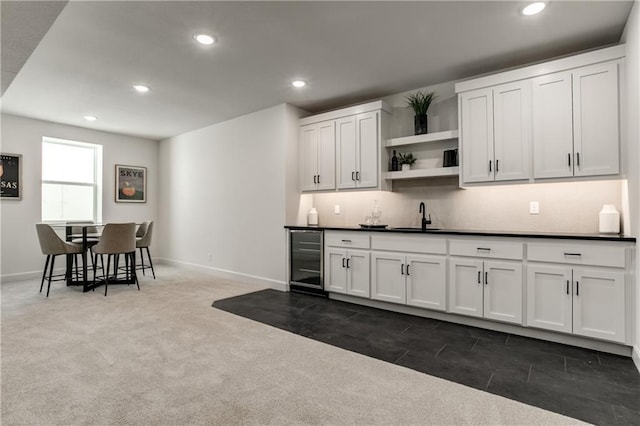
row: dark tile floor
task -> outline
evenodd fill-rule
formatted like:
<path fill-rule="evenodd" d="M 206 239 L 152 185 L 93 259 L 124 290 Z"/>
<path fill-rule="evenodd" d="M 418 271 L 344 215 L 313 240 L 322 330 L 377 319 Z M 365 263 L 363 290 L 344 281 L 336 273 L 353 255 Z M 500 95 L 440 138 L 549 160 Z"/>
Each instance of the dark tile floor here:
<path fill-rule="evenodd" d="M 287 293 L 274 290 L 265 290 L 214 302 L 213 307 L 332 345 L 515 400 L 595 424 L 617 424 L 640 425 L 640 375 L 630 358 L 534 339 L 372 308 L 299 293 Z"/>

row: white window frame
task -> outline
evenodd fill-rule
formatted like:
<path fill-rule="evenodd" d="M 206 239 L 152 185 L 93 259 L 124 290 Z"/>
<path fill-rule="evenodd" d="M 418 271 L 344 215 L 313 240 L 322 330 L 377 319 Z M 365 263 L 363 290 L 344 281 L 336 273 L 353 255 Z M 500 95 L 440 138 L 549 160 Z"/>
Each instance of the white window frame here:
<path fill-rule="evenodd" d="M 41 170 L 41 194 L 45 184 L 54 184 L 68 186 L 93 187 L 93 215 L 92 222 L 101 224 L 102 217 L 102 145 L 95 144 L 61 139 L 49 137 L 42 137 L 42 146 L 44 149 L 44 144 L 48 143 L 60 145 L 66 145 L 85 148 L 91 148 L 94 152 L 94 170 L 93 183 L 85 183 L 64 181 L 46 180 L 42 177 L 42 167 Z M 65 223 L 67 220 L 57 221 L 45 221 L 42 215 L 42 204 L 41 207 L 41 221 L 48 223 Z M 44 156 L 41 161 L 44 162 Z"/>

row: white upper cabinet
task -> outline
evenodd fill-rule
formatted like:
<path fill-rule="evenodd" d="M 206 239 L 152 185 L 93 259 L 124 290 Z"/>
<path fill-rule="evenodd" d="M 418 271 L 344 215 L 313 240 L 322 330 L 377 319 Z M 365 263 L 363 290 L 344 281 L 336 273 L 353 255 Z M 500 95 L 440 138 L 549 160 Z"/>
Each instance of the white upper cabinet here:
<path fill-rule="evenodd" d="M 376 187 L 378 183 L 378 177 L 380 142 L 378 127 L 379 112 L 370 112 L 336 120 L 336 136 L 339 154 L 338 159 L 339 164 L 338 189 L 346 189 L 372 187 Z"/>
<path fill-rule="evenodd" d="M 574 172 L 575 176 L 587 176 L 617 174 L 619 170 L 619 111 L 618 62 L 613 62 L 581 68 L 573 72 L 573 109 L 575 161 Z"/>
<path fill-rule="evenodd" d="M 464 93 L 460 95 L 461 110 L 463 182 L 467 183 L 529 179 L 530 175 L 531 107 L 531 82 L 527 80 Z"/>
<path fill-rule="evenodd" d="M 300 134 L 301 168 L 300 172 L 301 186 L 301 191 L 326 190 L 335 189 L 335 126 L 333 121 L 324 122 L 307 125 L 300 128 Z"/>
<path fill-rule="evenodd" d="M 570 72 L 562 72 L 533 79 L 533 136 L 534 158 L 534 178 L 564 177 L 573 176 L 573 135 L 572 112 L 572 89 Z"/>
<path fill-rule="evenodd" d="M 541 77 L 534 79 L 533 96 L 534 135 L 533 139 L 534 153 L 534 178 L 548 178 L 574 176 L 592 176 L 617 174 L 619 170 L 619 111 L 618 62 L 608 62 Z"/>

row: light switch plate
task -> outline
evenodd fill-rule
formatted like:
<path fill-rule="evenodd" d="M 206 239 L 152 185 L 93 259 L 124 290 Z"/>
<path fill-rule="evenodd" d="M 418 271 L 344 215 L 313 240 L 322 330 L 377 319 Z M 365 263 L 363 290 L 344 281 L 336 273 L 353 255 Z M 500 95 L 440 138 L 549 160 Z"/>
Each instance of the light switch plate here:
<path fill-rule="evenodd" d="M 336 215 L 340 214 L 340 205 L 335 205 L 334 208 L 334 212 Z"/>
<path fill-rule="evenodd" d="M 539 214 L 539 202 L 537 201 L 531 201 L 530 204 L 529 210 L 530 214 Z"/>

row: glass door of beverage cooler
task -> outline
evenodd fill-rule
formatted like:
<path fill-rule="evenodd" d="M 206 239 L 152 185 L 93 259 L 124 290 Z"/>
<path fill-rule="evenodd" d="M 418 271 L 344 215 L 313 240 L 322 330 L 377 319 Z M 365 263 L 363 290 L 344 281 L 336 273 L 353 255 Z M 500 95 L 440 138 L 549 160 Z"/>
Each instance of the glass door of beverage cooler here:
<path fill-rule="evenodd" d="M 323 235 L 322 231 L 308 230 L 290 230 L 290 284 L 319 289 L 323 289 L 323 261 L 322 257 L 323 245 Z"/>

